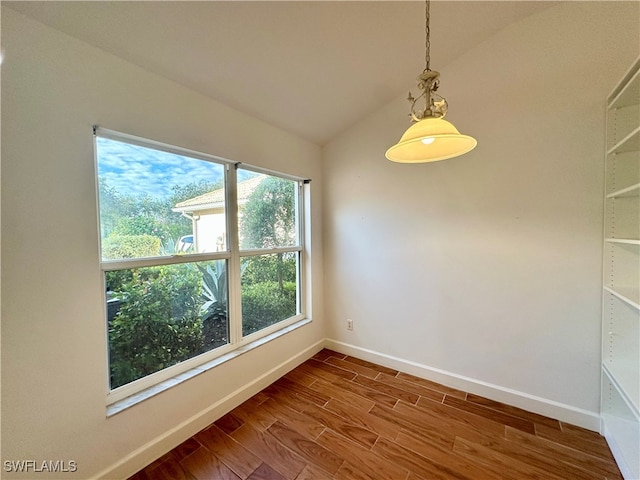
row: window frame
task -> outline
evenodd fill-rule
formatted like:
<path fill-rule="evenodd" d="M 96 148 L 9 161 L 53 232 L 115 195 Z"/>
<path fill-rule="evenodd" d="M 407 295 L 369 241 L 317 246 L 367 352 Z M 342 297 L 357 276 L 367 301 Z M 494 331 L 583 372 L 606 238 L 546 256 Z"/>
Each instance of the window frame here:
<path fill-rule="evenodd" d="M 107 360 L 106 401 L 108 407 L 147 390 L 153 391 L 155 386 L 163 382 L 179 384 L 182 377 L 189 378 L 203 371 L 205 365 L 241 349 L 254 342 L 262 343 L 262 339 L 308 318 L 307 313 L 308 286 L 307 281 L 307 254 L 306 200 L 310 180 L 296 176 L 233 161 L 223 158 L 95 126 L 93 130 L 98 239 L 99 266 L 101 272 L 103 313 L 106 320 L 107 310 L 105 272 L 135 268 L 219 260 L 227 261 L 227 312 L 229 335 L 228 343 L 113 389 L 110 386 L 110 370 L 108 325 L 105 346 Z M 102 235 L 100 227 L 100 207 L 97 138 L 103 138 L 222 165 L 224 170 L 226 240 L 227 250 L 218 252 L 185 253 L 156 257 L 110 260 L 102 260 Z M 240 166 L 244 170 L 278 177 L 296 182 L 297 186 L 295 210 L 298 242 L 296 246 L 241 250 L 239 243 L 238 205 L 237 194 L 237 171 Z M 246 336 L 242 336 L 241 273 L 241 262 L 243 258 L 284 252 L 297 252 L 297 314 Z"/>
<path fill-rule="evenodd" d="M 241 168 L 250 172 L 269 175 L 297 182 L 296 202 L 295 209 L 298 242 L 297 246 L 278 247 L 263 249 L 240 249 L 239 240 L 234 243 L 238 250 L 239 259 L 281 253 L 298 252 L 297 282 L 298 286 L 297 299 L 297 314 L 244 337 L 242 335 L 242 310 L 240 304 L 238 310 L 240 314 L 239 325 L 241 338 L 249 342 L 288 326 L 298 321 L 306 318 L 306 288 L 304 284 L 306 280 L 304 255 L 306 250 L 304 217 L 305 209 L 305 186 L 311 181 L 271 170 L 244 164 L 236 164 L 236 169 Z M 241 288 L 238 283 L 238 303 L 241 304 Z M 239 226 L 236 216 L 235 226 Z M 238 229 L 235 233 L 239 234 Z"/>

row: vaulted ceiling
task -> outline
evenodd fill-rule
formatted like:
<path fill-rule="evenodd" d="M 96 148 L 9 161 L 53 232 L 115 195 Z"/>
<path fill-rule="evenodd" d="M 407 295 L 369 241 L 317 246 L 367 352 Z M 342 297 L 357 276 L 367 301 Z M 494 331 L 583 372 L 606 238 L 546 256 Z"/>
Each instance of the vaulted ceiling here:
<path fill-rule="evenodd" d="M 409 90 L 415 91 L 415 78 L 425 67 L 424 3 L 420 1 L 262 1 L 258 2 L 232 1 L 46 2 L 2 2 L 11 8 L 68 34 L 246 113 L 321 145 L 362 117 Z M 523 18 L 550 6 L 553 2 L 529 1 L 434 1 L 431 6 L 431 67 L 439 70 L 498 31 Z"/>

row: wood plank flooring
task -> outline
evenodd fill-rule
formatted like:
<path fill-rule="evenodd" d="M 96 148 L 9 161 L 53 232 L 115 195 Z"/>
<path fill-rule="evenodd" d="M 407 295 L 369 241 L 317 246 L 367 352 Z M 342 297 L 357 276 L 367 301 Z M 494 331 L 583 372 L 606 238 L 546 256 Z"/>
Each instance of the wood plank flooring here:
<path fill-rule="evenodd" d="M 622 478 L 605 440 L 596 433 L 529 412 L 325 349 L 244 403 L 133 476 L 129 480 L 315 480 L 512 480 L 533 479 L 556 480 L 617 480 Z"/>

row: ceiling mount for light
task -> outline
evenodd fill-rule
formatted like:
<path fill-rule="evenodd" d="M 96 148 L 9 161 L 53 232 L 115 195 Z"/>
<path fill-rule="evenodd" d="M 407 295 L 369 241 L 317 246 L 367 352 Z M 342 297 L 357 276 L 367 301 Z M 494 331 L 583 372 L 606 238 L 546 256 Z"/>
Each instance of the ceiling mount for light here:
<path fill-rule="evenodd" d="M 477 141 L 472 137 L 460 134 L 454 125 L 444 119 L 448 108 L 446 100 L 436 93 L 439 85 L 439 73 L 430 69 L 430 0 L 426 0 L 425 13 L 425 60 L 426 66 L 424 72 L 418 76 L 418 86 L 423 92 L 415 99 L 410 92 L 408 98 L 411 104 L 411 116 L 413 123 L 402 136 L 399 142 L 388 149 L 385 155 L 391 161 L 402 163 L 421 163 L 442 160 L 455 157 L 468 152 L 477 145 Z M 423 98 L 425 107 L 420 109 L 416 104 Z"/>

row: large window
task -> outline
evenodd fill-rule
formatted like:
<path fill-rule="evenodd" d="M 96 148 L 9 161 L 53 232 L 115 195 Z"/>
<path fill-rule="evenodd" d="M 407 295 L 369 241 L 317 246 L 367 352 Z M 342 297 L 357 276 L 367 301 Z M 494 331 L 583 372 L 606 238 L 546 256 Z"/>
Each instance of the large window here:
<path fill-rule="evenodd" d="M 303 317 L 302 180 L 238 165 L 221 159 L 97 128 L 95 137 L 102 269 L 104 274 L 106 327 L 108 332 L 110 386 L 112 401 L 178 374 L 257 338 L 263 337 Z"/>

